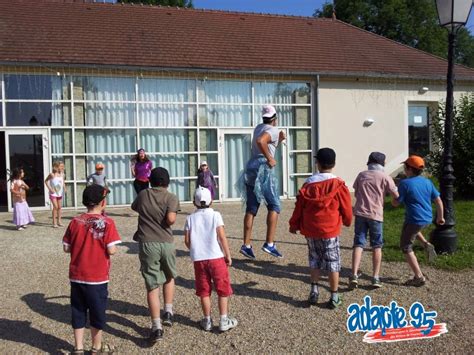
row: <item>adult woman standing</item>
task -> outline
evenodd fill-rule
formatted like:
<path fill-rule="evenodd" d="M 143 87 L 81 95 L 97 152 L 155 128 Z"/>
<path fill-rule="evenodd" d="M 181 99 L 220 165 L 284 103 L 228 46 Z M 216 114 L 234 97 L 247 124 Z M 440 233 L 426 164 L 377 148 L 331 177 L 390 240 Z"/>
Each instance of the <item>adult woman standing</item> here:
<path fill-rule="evenodd" d="M 152 163 L 147 156 L 145 150 L 141 147 L 137 152 L 136 156 L 132 159 L 131 170 L 132 175 L 135 179 L 133 184 L 135 190 L 138 195 L 140 191 L 149 188 L 149 179 L 152 168 Z"/>

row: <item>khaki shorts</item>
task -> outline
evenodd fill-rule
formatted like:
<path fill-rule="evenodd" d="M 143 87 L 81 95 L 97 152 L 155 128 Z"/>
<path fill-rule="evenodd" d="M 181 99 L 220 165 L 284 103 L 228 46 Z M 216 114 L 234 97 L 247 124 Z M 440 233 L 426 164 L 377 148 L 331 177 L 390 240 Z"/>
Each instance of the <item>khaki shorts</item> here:
<path fill-rule="evenodd" d="M 146 285 L 147 290 L 150 291 L 157 288 L 169 280 L 177 277 L 176 266 L 176 257 L 175 248 L 173 243 L 151 242 L 147 242 L 143 243 L 139 243 L 139 256 L 141 267 L 140 269 Z"/>

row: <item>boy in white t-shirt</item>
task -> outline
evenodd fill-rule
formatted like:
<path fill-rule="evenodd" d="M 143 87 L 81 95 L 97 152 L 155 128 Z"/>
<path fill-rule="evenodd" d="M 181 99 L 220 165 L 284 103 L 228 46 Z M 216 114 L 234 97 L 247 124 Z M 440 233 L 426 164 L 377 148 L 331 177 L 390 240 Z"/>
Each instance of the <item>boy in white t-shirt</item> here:
<path fill-rule="evenodd" d="M 194 263 L 196 295 L 201 298 L 201 304 L 204 316 L 200 323 L 201 327 L 206 331 L 212 331 L 211 308 L 211 302 L 210 298 L 213 284 L 218 296 L 218 302 L 220 317 L 219 330 L 223 332 L 233 328 L 238 324 L 237 320 L 228 316 L 228 297 L 233 293 L 230 283 L 228 268 L 232 263 L 230 252 L 224 229 L 224 224 L 220 213 L 209 208 L 212 202 L 211 194 L 208 189 L 199 186 L 195 192 L 194 203 L 198 209 L 187 217 L 185 227 L 185 244 L 190 250 L 190 254 L 191 258 Z"/>

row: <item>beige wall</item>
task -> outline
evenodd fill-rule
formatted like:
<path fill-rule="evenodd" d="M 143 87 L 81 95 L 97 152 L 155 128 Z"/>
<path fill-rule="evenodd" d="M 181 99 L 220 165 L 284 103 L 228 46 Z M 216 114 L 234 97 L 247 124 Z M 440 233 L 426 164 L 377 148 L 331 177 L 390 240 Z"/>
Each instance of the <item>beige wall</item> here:
<path fill-rule="evenodd" d="M 367 158 L 371 151 L 380 151 L 386 154 L 386 171 L 391 174 L 400 168 L 400 162 L 408 156 L 408 102 L 425 102 L 435 104 L 440 100 L 445 100 L 446 95 L 445 84 L 438 82 L 423 82 L 401 83 L 382 79 L 376 80 L 351 80 L 341 81 L 321 79 L 319 87 L 319 147 L 332 147 L 337 153 L 337 164 L 334 173 L 340 176 L 351 186 L 358 173 L 366 168 Z M 462 93 L 474 91 L 474 85 L 470 87 L 457 84 L 456 89 L 455 100 Z M 364 127 L 363 122 L 370 117 L 375 121 L 370 127 Z M 429 91 L 423 94 L 418 93 L 421 87 L 428 87 Z"/>

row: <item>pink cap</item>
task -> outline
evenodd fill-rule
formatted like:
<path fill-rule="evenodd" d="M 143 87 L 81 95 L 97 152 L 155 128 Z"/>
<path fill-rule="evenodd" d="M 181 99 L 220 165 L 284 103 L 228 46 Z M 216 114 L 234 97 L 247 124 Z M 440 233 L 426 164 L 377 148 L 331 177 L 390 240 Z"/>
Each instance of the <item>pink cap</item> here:
<path fill-rule="evenodd" d="M 276 109 L 271 105 L 264 105 L 262 109 L 262 117 L 265 118 L 273 118 L 276 114 Z"/>

